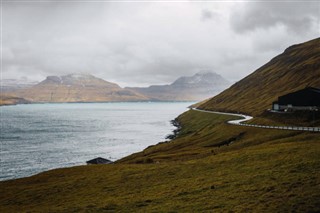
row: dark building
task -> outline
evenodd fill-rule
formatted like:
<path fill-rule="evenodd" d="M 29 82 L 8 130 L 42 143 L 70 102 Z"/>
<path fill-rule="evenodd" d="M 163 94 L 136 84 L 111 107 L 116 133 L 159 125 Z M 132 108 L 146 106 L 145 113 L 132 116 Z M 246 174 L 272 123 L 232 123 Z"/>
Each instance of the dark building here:
<path fill-rule="evenodd" d="M 86 162 L 88 164 L 109 164 L 113 163 L 113 162 L 107 159 L 106 159 L 99 157 L 94 159 L 93 159 Z"/>
<path fill-rule="evenodd" d="M 299 90 L 295 92 L 280 96 L 276 102 L 273 102 L 273 105 L 272 109 L 276 111 L 305 110 L 319 110 L 320 108 L 320 89 L 311 87 L 306 87 L 305 89 Z"/>

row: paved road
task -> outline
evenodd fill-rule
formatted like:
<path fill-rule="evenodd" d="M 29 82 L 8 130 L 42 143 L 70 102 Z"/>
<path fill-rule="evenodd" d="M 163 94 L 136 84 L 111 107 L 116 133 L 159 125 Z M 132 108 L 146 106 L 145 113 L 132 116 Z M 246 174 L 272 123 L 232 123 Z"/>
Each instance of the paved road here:
<path fill-rule="evenodd" d="M 320 127 L 305 127 L 287 126 L 270 126 L 264 125 L 248 124 L 242 123 L 244 122 L 253 119 L 253 117 L 246 115 L 242 114 L 228 113 L 211 111 L 203 110 L 195 108 L 190 108 L 193 110 L 199 111 L 201 112 L 217 114 L 230 115 L 235 116 L 242 117 L 241 119 L 233 120 L 227 122 L 228 124 L 235 125 L 245 126 L 258 128 L 273 129 L 287 130 L 298 131 L 299 131 L 320 132 Z"/>

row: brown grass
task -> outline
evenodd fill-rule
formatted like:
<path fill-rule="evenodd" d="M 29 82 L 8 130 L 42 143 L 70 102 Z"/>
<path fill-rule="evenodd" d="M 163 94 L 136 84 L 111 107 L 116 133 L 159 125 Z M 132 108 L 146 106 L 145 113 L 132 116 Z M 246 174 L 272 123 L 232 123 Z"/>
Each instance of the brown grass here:
<path fill-rule="evenodd" d="M 113 165 L 83 166 L 49 171 L 32 177 L 9 181 L 0 182 L 0 212 L 7 212 L 210 212 L 214 211 L 221 212 L 229 211 L 242 212 L 315 212 L 320 211 L 320 193 L 318 189 L 320 178 L 318 174 L 320 167 L 320 155 L 319 134 L 259 129 L 233 126 L 223 123 L 231 117 L 193 111 L 189 111 L 178 118 L 184 129 L 174 141 L 155 146 L 124 159 Z M 231 144 L 219 147 L 210 146 L 243 132 L 241 137 Z M 143 164 L 131 164 L 138 161 Z"/>

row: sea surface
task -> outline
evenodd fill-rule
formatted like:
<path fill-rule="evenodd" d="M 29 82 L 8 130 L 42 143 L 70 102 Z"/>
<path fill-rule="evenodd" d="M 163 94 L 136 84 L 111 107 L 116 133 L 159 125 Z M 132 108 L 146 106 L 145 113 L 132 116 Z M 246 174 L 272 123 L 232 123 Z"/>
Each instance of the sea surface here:
<path fill-rule="evenodd" d="M 33 175 L 43 171 L 56 168 L 69 167 L 77 165 L 84 165 L 86 161 L 97 157 L 101 157 L 109 159 L 113 161 L 142 150 L 149 146 L 165 140 L 166 136 L 171 133 L 176 128 L 171 125 L 170 121 L 186 110 L 193 103 L 189 102 L 143 102 L 139 103 L 76 103 L 54 104 L 36 104 L 9 106 L 0 107 L 1 118 L 0 153 L 0 180 L 14 179 Z"/>

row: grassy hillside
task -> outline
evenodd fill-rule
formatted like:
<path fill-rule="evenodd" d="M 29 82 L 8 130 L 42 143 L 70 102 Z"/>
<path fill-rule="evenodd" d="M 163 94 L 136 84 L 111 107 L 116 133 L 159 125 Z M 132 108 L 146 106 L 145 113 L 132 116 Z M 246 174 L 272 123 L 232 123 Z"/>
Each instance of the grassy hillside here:
<path fill-rule="evenodd" d="M 9 181 L 0 182 L 0 212 L 7 212 L 213 212 L 235 211 L 240 212 L 246 211 L 253 212 L 315 212 L 320 211 L 320 192 L 318 188 L 320 181 L 318 172 L 320 168 L 320 153 L 319 134 L 259 129 L 231 126 L 224 123 L 230 117 L 193 111 L 189 111 L 178 118 L 184 128 L 175 140 L 171 142 L 148 148 L 144 152 L 133 155 L 112 165 L 83 166 L 50 171 L 32 177 Z M 237 138 L 227 145 L 232 137 Z"/>
<path fill-rule="evenodd" d="M 245 78 L 235 84 L 225 91 L 199 106 L 203 109 L 226 111 L 242 112 L 256 116 L 262 114 L 265 110 L 270 109 L 273 101 L 276 101 L 279 96 L 304 88 L 307 86 L 311 86 L 320 88 L 320 38 L 318 38 L 307 42 L 289 47 L 281 54 L 272 59 L 272 60 Z"/>

